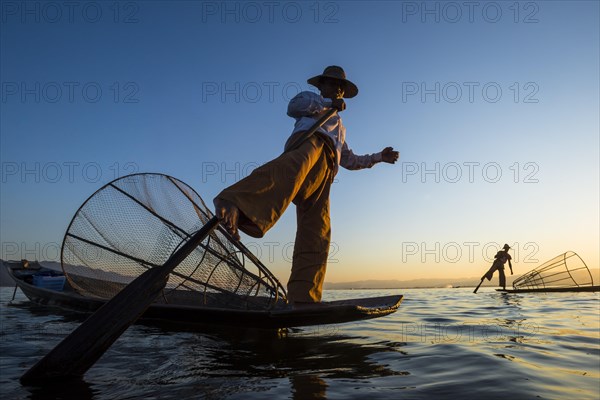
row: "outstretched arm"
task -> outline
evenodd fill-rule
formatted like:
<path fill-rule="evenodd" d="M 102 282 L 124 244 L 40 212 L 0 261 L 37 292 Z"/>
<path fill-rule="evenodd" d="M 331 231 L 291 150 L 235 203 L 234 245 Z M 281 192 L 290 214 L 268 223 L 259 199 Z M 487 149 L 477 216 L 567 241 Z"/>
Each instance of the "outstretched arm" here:
<path fill-rule="evenodd" d="M 392 147 L 387 147 L 382 151 L 378 153 L 363 155 L 356 155 L 348 146 L 346 142 L 344 142 L 341 154 L 340 165 L 345 168 L 351 170 L 355 170 L 367 168 L 371 168 L 375 164 L 380 162 L 395 163 L 399 157 L 399 152 L 394 151 Z"/>
<path fill-rule="evenodd" d="M 382 154 L 378 153 L 363 155 L 357 155 L 348 147 L 347 143 L 344 142 L 341 153 L 340 164 L 343 167 L 349 170 L 357 170 L 366 168 L 370 168 L 377 163 L 382 162 Z"/>

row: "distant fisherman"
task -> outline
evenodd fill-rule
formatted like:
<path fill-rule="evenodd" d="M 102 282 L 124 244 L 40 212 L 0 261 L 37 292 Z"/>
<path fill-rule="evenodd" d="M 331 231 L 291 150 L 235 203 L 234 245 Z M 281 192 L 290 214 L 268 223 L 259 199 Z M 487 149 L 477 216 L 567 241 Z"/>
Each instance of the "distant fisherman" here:
<path fill-rule="evenodd" d="M 484 276 L 488 281 L 492 279 L 493 273 L 497 270 L 499 273 L 499 286 L 502 286 L 503 290 L 506 290 L 506 279 L 504 271 L 504 266 L 508 260 L 508 262 L 511 273 L 512 276 L 513 273 L 511 261 L 512 257 L 507 253 L 510 248 L 508 244 L 503 245 L 503 250 L 498 251 L 498 253 L 494 256 L 495 260 L 492 266 Z"/>
<path fill-rule="evenodd" d="M 490 281 L 495 271 L 499 271 L 499 285 L 506 291 L 506 277 L 504 271 L 504 264 L 508 261 L 509 266 L 512 276 L 513 273 L 511 261 L 512 257 L 508 253 L 510 246 L 507 244 L 505 244 L 502 250 L 498 251 L 496 255 L 494 256 L 495 260 L 490 268 L 487 272 L 481 279 L 481 281 L 474 291 L 476 293 L 486 277 L 488 281 Z"/>

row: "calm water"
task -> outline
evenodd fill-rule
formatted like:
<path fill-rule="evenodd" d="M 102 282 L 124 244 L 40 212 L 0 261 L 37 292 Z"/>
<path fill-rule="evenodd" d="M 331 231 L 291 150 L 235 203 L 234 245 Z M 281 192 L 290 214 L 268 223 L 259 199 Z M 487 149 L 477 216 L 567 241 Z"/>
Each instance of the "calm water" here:
<path fill-rule="evenodd" d="M 483 288 L 476 296 L 470 289 L 436 289 L 341 291 L 326 291 L 327 300 L 404 293 L 405 299 L 399 311 L 394 315 L 370 321 L 290 330 L 282 332 L 207 327 L 203 332 L 168 332 L 156 327 L 138 325 L 130 328 L 86 375 L 81 384 L 48 388 L 21 387 L 17 378 L 77 326 L 77 317 L 68 314 L 48 315 L 44 308 L 32 305 L 20 291 L 11 305 L 12 288 L 1 288 L 1 365 L 0 382 L 3 398 L 185 399 L 191 398 L 220 399 L 360 399 L 499 398 L 599 399 L 600 395 L 600 297 L 598 293 L 502 294 Z"/>

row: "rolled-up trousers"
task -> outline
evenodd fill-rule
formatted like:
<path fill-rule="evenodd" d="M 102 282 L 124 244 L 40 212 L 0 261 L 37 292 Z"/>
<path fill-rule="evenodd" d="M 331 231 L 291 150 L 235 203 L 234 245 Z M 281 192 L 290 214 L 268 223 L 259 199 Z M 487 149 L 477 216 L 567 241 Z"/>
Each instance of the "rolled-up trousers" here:
<path fill-rule="evenodd" d="M 293 302 L 320 302 L 322 295 L 322 288 L 325 276 L 331 235 L 329 195 L 333 174 L 334 153 L 326 143 L 327 138 L 316 134 L 303 142 L 300 146 L 257 168 L 248 176 L 222 191 L 217 197 L 233 204 L 240 210 L 239 229 L 250 236 L 260 238 L 276 223 L 291 202 L 296 205 L 297 217 L 297 227 L 291 273 L 288 283 L 288 299 Z"/>

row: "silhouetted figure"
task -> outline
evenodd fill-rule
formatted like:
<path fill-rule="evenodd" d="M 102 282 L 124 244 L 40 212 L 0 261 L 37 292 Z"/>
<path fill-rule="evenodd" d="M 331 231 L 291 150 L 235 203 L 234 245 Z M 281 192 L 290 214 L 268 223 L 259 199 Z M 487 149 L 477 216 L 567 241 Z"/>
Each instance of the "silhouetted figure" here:
<path fill-rule="evenodd" d="M 484 279 L 491 280 L 493 275 L 496 270 L 499 274 L 499 285 L 506 291 L 506 277 L 504 271 L 504 264 L 508 261 L 509 266 L 512 276 L 513 274 L 511 260 L 512 258 L 508 252 L 510 248 L 509 244 L 505 244 L 502 250 L 498 251 L 496 255 L 494 256 L 495 260 L 490 268 L 486 273 L 481 279 L 481 281 L 474 291 L 475 294 L 482 283 Z"/>
<path fill-rule="evenodd" d="M 253 171 L 250 175 L 222 191 L 214 200 L 216 215 L 224 227 L 234 238 L 239 239 L 238 229 L 250 236 L 260 238 L 275 224 L 291 202 L 296 205 L 297 217 L 297 228 L 291 274 L 288 284 L 288 297 L 295 307 L 320 303 L 330 243 L 330 213 L 329 198 L 330 186 L 339 166 L 352 170 L 368 168 L 382 161 L 393 164 L 399 159 L 399 153 L 389 146 L 379 153 L 359 156 L 353 153 L 346 143 L 346 130 L 338 113 L 347 107 L 343 99 L 357 96 L 358 90 L 355 84 L 348 80 L 342 68 L 337 66 L 328 66 L 322 74 L 309 79 L 308 83 L 320 89 L 320 95 L 309 91 L 301 92 L 291 100 L 288 106 L 288 115 L 296 120 L 292 134 L 286 143 L 283 154 Z M 305 133 L 331 109 L 337 110 L 313 136 L 306 137 Z"/>

